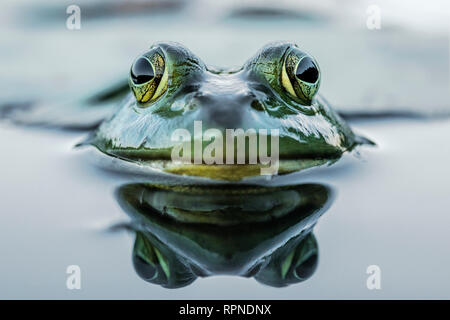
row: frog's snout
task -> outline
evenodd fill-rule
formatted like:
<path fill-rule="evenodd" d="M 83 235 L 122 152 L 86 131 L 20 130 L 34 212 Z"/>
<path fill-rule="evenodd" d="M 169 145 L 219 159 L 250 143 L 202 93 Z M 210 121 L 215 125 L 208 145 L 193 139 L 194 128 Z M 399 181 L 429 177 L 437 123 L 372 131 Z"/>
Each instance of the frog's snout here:
<path fill-rule="evenodd" d="M 239 128 L 243 126 L 246 118 L 251 109 L 255 109 L 259 111 L 263 111 L 263 102 L 259 99 L 254 91 L 246 81 L 238 80 L 234 77 L 227 77 L 219 78 L 217 77 L 204 82 L 206 83 L 195 92 L 193 98 L 197 109 L 202 116 L 202 120 L 213 123 L 219 127 L 232 128 Z"/>
<path fill-rule="evenodd" d="M 209 123 L 216 123 L 218 127 L 234 128 L 241 127 L 243 124 L 246 111 L 254 105 L 259 105 L 262 103 L 257 100 L 254 94 L 249 92 L 247 93 L 236 93 L 224 95 L 220 94 L 206 95 L 199 94 L 196 98 L 197 107 L 201 109 L 202 118 Z"/>

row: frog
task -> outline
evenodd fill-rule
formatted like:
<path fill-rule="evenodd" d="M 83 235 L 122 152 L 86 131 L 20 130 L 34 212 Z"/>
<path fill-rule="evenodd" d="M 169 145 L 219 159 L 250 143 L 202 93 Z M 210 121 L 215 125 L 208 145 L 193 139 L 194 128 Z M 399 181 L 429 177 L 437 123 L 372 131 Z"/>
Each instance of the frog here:
<path fill-rule="evenodd" d="M 191 51 L 180 44 L 171 42 L 158 42 L 137 57 L 131 65 L 128 82 L 131 91 L 111 118 L 103 121 L 99 127 L 87 140 L 79 145 L 92 145 L 105 155 L 142 166 L 148 167 L 170 174 L 236 181 L 261 174 L 264 164 L 250 161 L 251 138 L 248 132 L 264 132 L 256 138 L 260 142 L 265 139 L 274 145 L 273 139 L 277 139 L 277 167 L 274 174 L 281 175 L 304 170 L 313 167 L 333 164 L 346 152 L 350 152 L 358 145 L 370 143 L 369 140 L 355 134 L 348 125 L 319 93 L 321 74 L 317 61 L 297 45 L 290 42 L 277 42 L 266 45 L 240 68 L 224 69 L 209 67 Z M 214 163 L 205 158 L 194 164 L 190 154 L 197 142 L 201 146 L 200 153 L 207 148 L 211 139 L 224 149 L 218 157 L 213 156 Z M 248 144 L 241 159 L 236 160 L 236 146 L 229 149 L 224 140 L 229 130 L 238 130 Z M 187 143 L 187 148 L 181 151 L 189 155 L 186 161 L 174 161 L 174 152 Z M 183 141 L 176 140 L 173 135 L 179 129 L 188 134 Z M 219 134 L 205 142 L 202 135 L 212 130 Z M 261 155 L 262 146 L 258 145 L 252 150 Z M 196 122 L 201 124 L 200 135 L 195 130 Z M 240 138 L 236 135 L 231 137 L 236 141 Z"/>
<path fill-rule="evenodd" d="M 132 253 L 133 266 L 140 278 L 152 284 L 172 289 L 188 286 L 199 278 L 226 275 L 253 278 L 262 285 L 274 287 L 284 287 L 300 283 L 310 278 L 314 273 L 318 265 L 319 248 L 313 230 L 318 220 L 330 207 L 334 198 L 334 190 L 330 186 L 316 183 L 307 183 L 280 187 L 247 185 L 233 186 L 229 184 L 220 186 L 198 185 L 193 187 L 158 185 L 147 183 L 127 183 L 116 189 L 115 196 L 120 206 L 131 219 L 130 223 L 121 223 L 114 229 L 121 228 L 134 233 L 135 237 Z"/>

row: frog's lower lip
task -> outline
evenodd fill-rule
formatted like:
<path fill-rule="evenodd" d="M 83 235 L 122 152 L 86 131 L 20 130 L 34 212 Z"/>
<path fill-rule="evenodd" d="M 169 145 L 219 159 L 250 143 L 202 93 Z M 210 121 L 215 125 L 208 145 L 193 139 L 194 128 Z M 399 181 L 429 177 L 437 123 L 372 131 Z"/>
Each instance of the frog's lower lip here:
<path fill-rule="evenodd" d="M 246 178 L 264 175 L 271 175 L 275 174 L 280 175 L 301 171 L 315 167 L 332 164 L 338 159 L 335 158 L 307 159 L 281 159 L 277 162 L 276 167 L 268 171 L 263 171 L 263 169 L 268 169 L 270 165 L 252 164 L 193 164 L 179 163 L 168 160 L 155 160 L 155 159 L 143 161 L 140 159 L 121 158 L 122 160 L 153 169 L 176 175 L 207 178 L 219 180 L 232 181 L 238 181 Z"/>
<path fill-rule="evenodd" d="M 126 171 L 131 172 L 144 173 L 149 172 L 162 172 L 179 176 L 187 176 L 195 178 L 206 178 L 215 180 L 234 181 L 239 181 L 246 178 L 268 175 L 282 175 L 301 171 L 315 167 L 323 166 L 332 164 L 338 160 L 342 154 L 338 155 L 330 153 L 314 157 L 303 156 L 291 157 L 281 154 L 278 161 L 273 160 L 266 164 L 201 164 L 185 163 L 178 161 L 172 161 L 166 149 L 159 152 L 153 149 L 151 153 L 136 149 L 122 149 L 106 150 L 93 144 L 104 155 L 112 159 L 120 159 L 123 163 Z"/>

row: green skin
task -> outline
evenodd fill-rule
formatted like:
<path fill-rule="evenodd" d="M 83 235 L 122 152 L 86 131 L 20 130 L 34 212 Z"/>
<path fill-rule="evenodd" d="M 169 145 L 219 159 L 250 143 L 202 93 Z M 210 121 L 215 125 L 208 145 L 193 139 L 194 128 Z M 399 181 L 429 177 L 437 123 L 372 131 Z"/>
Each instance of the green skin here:
<path fill-rule="evenodd" d="M 313 226 L 330 205 L 332 200 L 332 191 L 326 186 L 315 184 L 306 184 L 281 188 L 240 186 L 194 187 L 169 187 L 144 184 L 129 184 L 119 188 L 116 193 L 120 205 L 132 219 L 132 229 L 137 233 L 133 253 L 133 262 L 137 273 L 146 281 L 169 288 L 176 288 L 188 285 L 198 277 L 202 277 L 222 274 L 253 277 L 260 283 L 277 287 L 285 286 L 306 280 L 313 274 L 318 262 L 318 245 L 312 233 Z"/>
<path fill-rule="evenodd" d="M 151 48 L 159 48 L 164 57 L 168 74 L 167 89 L 157 100 L 141 105 L 131 93 L 111 119 L 104 121 L 87 143 L 93 145 L 105 154 L 128 161 L 161 169 L 167 172 L 230 180 L 239 180 L 244 177 L 260 174 L 257 165 L 231 165 L 194 165 L 184 164 L 176 166 L 171 162 L 171 150 L 180 142 L 172 141 L 171 136 L 175 129 L 187 129 L 194 137 L 194 121 L 201 120 L 203 131 L 212 128 L 219 129 L 225 138 L 225 129 L 268 129 L 279 129 L 279 174 L 287 173 L 335 161 L 345 152 L 364 142 L 363 138 L 356 136 L 349 127 L 316 91 L 320 83 L 320 75 L 312 90 L 305 90 L 310 99 L 293 97 L 283 85 L 283 66 L 292 50 L 296 50 L 298 59 L 309 55 L 299 50 L 294 44 L 282 42 L 269 44 L 263 48 L 240 69 L 227 71 L 211 69 L 187 49 L 177 43 L 157 43 Z"/>

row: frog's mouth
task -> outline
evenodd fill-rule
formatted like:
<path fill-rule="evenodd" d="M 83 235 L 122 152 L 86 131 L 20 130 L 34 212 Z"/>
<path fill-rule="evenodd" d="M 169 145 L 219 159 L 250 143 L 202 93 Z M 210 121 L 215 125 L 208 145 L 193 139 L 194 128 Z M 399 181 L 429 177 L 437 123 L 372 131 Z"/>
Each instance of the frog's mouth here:
<path fill-rule="evenodd" d="M 327 157 L 307 158 L 291 159 L 289 158 L 276 160 L 276 163 L 262 164 L 210 164 L 200 163 L 202 164 L 187 163 L 161 158 L 136 156 L 128 152 L 120 152 L 120 150 L 114 150 L 114 152 L 106 153 L 108 155 L 138 166 L 177 175 L 207 178 L 228 181 L 239 181 L 245 178 L 260 176 L 281 175 L 303 171 L 311 168 L 330 165 L 337 161 L 341 157 Z"/>
<path fill-rule="evenodd" d="M 299 147 L 299 145 L 291 146 L 288 148 L 280 148 L 281 151 L 277 157 L 267 157 L 263 162 L 258 159 L 250 164 L 248 153 L 246 153 L 242 164 L 238 163 L 236 156 L 234 161 L 227 161 L 224 154 L 220 165 L 216 163 L 219 161 L 205 161 L 205 157 L 196 163 L 195 159 L 184 160 L 178 158 L 172 159 L 172 148 L 155 149 L 139 148 L 119 148 L 108 145 L 98 144 L 98 140 L 88 142 L 106 155 L 122 160 L 140 167 L 148 168 L 176 175 L 208 178 L 220 180 L 233 181 L 238 181 L 248 177 L 278 175 L 282 175 L 301 171 L 315 167 L 330 165 L 337 161 L 342 156 L 342 150 L 335 148 L 328 148 L 314 149 L 308 146 Z M 259 156 L 259 149 L 257 153 Z"/>
<path fill-rule="evenodd" d="M 171 161 L 157 160 L 149 161 L 145 163 L 154 168 L 160 169 L 166 172 L 174 174 L 192 176 L 231 181 L 238 181 L 248 177 L 253 177 L 263 175 L 281 175 L 304 170 L 314 167 L 329 164 L 335 161 L 330 159 L 301 159 L 297 160 L 279 160 L 276 168 L 270 168 L 266 165 L 256 164 L 188 164 L 176 163 Z"/>

